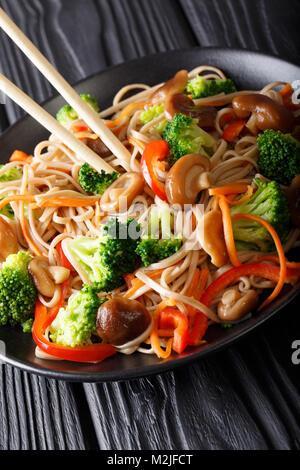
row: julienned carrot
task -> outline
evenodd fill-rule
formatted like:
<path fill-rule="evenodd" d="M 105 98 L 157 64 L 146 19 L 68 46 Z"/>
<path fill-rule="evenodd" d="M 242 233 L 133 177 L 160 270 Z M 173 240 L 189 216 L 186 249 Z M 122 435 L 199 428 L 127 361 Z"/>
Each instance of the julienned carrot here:
<path fill-rule="evenodd" d="M 200 301 L 200 299 L 202 296 L 204 292 L 209 274 L 209 270 L 207 269 L 202 269 L 200 273 L 198 284 L 196 289 L 194 297 L 195 299 Z"/>
<path fill-rule="evenodd" d="M 186 296 L 191 297 L 195 291 L 197 286 L 199 282 L 200 273 L 200 269 L 196 268 L 195 272 L 189 286 L 188 287 L 185 293 Z"/>
<path fill-rule="evenodd" d="M 20 223 L 22 232 L 24 237 L 27 242 L 30 249 L 38 256 L 43 256 L 43 254 L 31 238 L 28 229 L 27 225 L 27 221 L 25 217 L 24 207 L 24 203 L 22 200 L 20 203 Z"/>
<path fill-rule="evenodd" d="M 125 298 L 129 298 L 140 288 L 144 286 L 144 282 L 137 278 L 133 278 L 135 279 L 131 279 L 132 287 L 126 291 L 123 295 Z M 164 267 L 163 269 L 155 270 L 151 271 L 153 272 L 148 273 L 148 276 L 152 279 L 157 279 L 161 275 L 164 270 Z"/>
<path fill-rule="evenodd" d="M 159 317 L 161 312 L 168 307 L 172 307 L 176 305 L 176 301 L 173 299 L 168 299 L 163 301 L 159 304 L 154 312 L 153 317 L 153 328 L 150 337 L 150 343 L 156 355 L 160 358 L 166 359 L 170 356 L 172 348 L 173 338 L 169 339 L 165 350 L 161 348 L 160 343 L 158 332 Z"/>
<path fill-rule="evenodd" d="M 255 261 L 258 263 L 265 261 L 275 262 L 276 263 L 280 264 L 280 260 L 278 256 L 276 255 L 264 255 L 260 257 Z M 300 263 L 298 262 L 293 262 L 286 260 L 286 262 L 287 268 L 294 269 L 300 269 Z"/>
<path fill-rule="evenodd" d="M 32 156 L 30 156 L 24 152 L 19 150 L 15 150 L 10 157 L 9 161 L 12 162 L 17 161 L 21 161 L 29 163 L 32 159 Z"/>
<path fill-rule="evenodd" d="M 262 304 L 259 308 L 259 310 L 270 303 L 275 298 L 276 298 L 281 291 L 286 280 L 287 274 L 287 266 L 284 251 L 279 237 L 273 226 L 263 219 L 259 217 L 249 214 L 235 214 L 232 219 L 240 219 L 242 218 L 252 220 L 257 222 L 266 228 L 272 237 L 274 241 L 278 253 L 280 264 L 280 272 L 279 279 L 275 288 L 271 294 Z"/>
<path fill-rule="evenodd" d="M 241 199 L 236 200 L 229 198 L 224 197 L 226 200 L 228 204 L 233 205 L 238 205 L 245 202 L 251 198 L 253 194 L 253 190 L 252 186 L 248 185 L 248 190 L 246 194 L 240 198 Z"/>
<path fill-rule="evenodd" d="M 17 194 L 19 195 L 14 195 L 8 196 L 1 200 L 0 203 L 0 210 L 6 205 L 11 202 L 17 201 L 30 202 L 35 201 L 34 196 L 32 195 L 21 195 Z"/>
<path fill-rule="evenodd" d="M 235 244 L 233 233 L 232 222 L 228 203 L 224 196 L 220 196 L 219 200 L 219 204 L 222 214 L 223 225 L 225 242 L 230 260 L 231 264 L 236 267 L 242 264 L 238 256 Z"/>
<path fill-rule="evenodd" d="M 287 83 L 282 89 L 281 87 L 280 93 L 283 99 L 290 97 L 293 93 L 294 90 L 293 89 L 290 83 Z"/>
<path fill-rule="evenodd" d="M 94 205 L 99 201 L 100 197 L 97 197 L 93 198 L 59 198 L 47 199 L 38 203 L 37 203 L 35 207 L 64 207 L 62 206 L 71 207 L 83 207 L 90 206 Z"/>
<path fill-rule="evenodd" d="M 232 183 L 220 187 L 212 188 L 209 189 L 209 195 L 212 196 L 222 195 L 237 194 L 245 193 L 248 189 L 248 185 L 244 183 Z"/>
<path fill-rule="evenodd" d="M 123 122 L 121 121 L 131 113 L 133 109 L 138 108 L 144 108 L 145 103 L 130 103 L 129 105 L 124 108 L 124 109 L 117 118 L 111 121 L 106 122 L 107 127 L 112 128 L 117 126 Z"/>
<path fill-rule="evenodd" d="M 136 145 L 139 149 L 141 153 L 143 153 L 145 149 L 146 145 L 147 144 L 137 139 L 132 136 L 131 135 L 128 141 L 131 145 Z"/>

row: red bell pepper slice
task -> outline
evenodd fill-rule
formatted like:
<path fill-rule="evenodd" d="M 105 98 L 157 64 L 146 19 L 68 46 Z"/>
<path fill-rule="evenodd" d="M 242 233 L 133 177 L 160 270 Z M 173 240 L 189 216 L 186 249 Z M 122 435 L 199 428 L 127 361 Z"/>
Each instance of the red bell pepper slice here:
<path fill-rule="evenodd" d="M 159 328 L 164 329 L 174 328 L 174 338 L 172 348 L 173 346 L 174 351 L 180 354 L 184 351 L 188 344 L 189 328 L 189 324 L 187 316 L 179 310 L 171 307 L 168 307 L 160 313 L 159 324 Z"/>
<path fill-rule="evenodd" d="M 56 317 L 60 309 L 63 305 L 67 295 L 69 287 L 69 279 L 68 279 L 62 283 L 61 288 L 61 293 L 59 301 L 53 308 L 49 309 L 48 318 L 47 322 L 45 326 L 45 329 L 52 324 L 52 323 Z"/>
<path fill-rule="evenodd" d="M 147 144 L 143 153 L 141 161 L 141 170 L 144 178 L 147 183 L 156 195 L 161 199 L 168 202 L 166 194 L 164 188 L 163 184 L 159 181 L 155 174 L 154 169 L 158 162 L 164 160 L 168 156 L 169 152 L 169 148 L 165 140 L 161 140 L 159 141 L 153 141 Z"/>
<path fill-rule="evenodd" d="M 61 266 L 62 266 L 68 269 L 72 272 L 77 272 L 65 255 L 62 248 L 62 244 L 60 241 L 56 246 L 58 254 Z"/>
<path fill-rule="evenodd" d="M 198 346 L 200 345 L 208 327 L 208 319 L 206 315 L 199 311 L 198 310 L 195 314 L 195 316 L 194 323 L 188 339 L 188 344 L 191 346 Z"/>
<path fill-rule="evenodd" d="M 72 128 L 76 131 L 74 132 L 84 132 L 88 131 L 88 126 L 84 125 L 76 125 Z"/>
<path fill-rule="evenodd" d="M 39 301 L 36 302 L 35 317 L 33 325 L 33 332 L 32 332 L 34 340 L 39 348 L 46 353 L 58 358 L 75 362 L 98 363 L 117 352 L 115 348 L 111 345 L 102 343 L 84 346 L 68 347 L 52 343 L 43 336 L 50 320 L 47 312 L 47 308 Z"/>
<path fill-rule="evenodd" d="M 223 139 L 229 142 L 233 141 L 241 132 L 246 124 L 246 120 L 235 120 L 235 121 L 228 125 L 225 129 L 222 135 L 222 139 Z"/>
<path fill-rule="evenodd" d="M 213 298 L 222 290 L 239 279 L 242 276 L 254 275 L 260 277 L 268 279 L 274 282 L 278 282 L 280 273 L 280 267 L 275 266 L 264 263 L 253 263 L 251 264 L 244 264 L 233 268 L 223 274 L 208 286 L 200 300 L 204 305 L 209 306 Z M 288 268 L 287 271 L 286 282 L 296 283 L 300 276 L 300 269 L 292 269 Z"/>

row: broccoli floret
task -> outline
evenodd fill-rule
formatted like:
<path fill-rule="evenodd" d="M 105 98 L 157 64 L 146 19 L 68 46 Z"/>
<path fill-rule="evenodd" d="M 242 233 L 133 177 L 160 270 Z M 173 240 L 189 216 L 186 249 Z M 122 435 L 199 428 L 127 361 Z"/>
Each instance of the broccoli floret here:
<path fill-rule="evenodd" d="M 0 215 L 6 216 L 12 220 L 14 220 L 14 212 L 10 204 L 6 204 L 0 211 Z M 4 198 L 6 196 L 4 196 L 0 198 L 0 200 Z"/>
<path fill-rule="evenodd" d="M 13 167 L 9 169 L 6 172 L 0 176 L 0 183 L 2 182 L 6 182 L 18 180 L 23 177 L 22 176 L 23 172 L 21 168 L 17 167 Z M 5 205 L 0 211 L 0 214 L 5 216 L 13 220 L 14 220 L 14 212 L 10 204 Z M 7 195 L 1 195 L 0 200 L 1 200 Z M 0 165 L 0 169 L 1 168 L 5 165 Z"/>
<path fill-rule="evenodd" d="M 33 318 L 29 318 L 29 319 L 22 323 L 23 332 L 26 333 L 30 333 L 32 332 L 32 328 L 34 319 Z"/>
<path fill-rule="evenodd" d="M 53 342 L 66 346 L 73 347 L 89 344 L 91 340 L 91 336 L 96 328 L 96 317 L 97 311 L 101 304 L 105 302 L 108 299 L 100 299 L 97 294 L 94 288 L 85 284 L 79 293 L 71 296 L 66 307 L 60 309 L 55 319 L 50 326 L 50 337 Z"/>
<path fill-rule="evenodd" d="M 169 158 L 169 164 L 172 165 L 182 156 L 192 153 L 201 153 L 208 156 L 203 147 L 211 148 L 215 143 L 215 139 L 209 134 L 203 130 L 198 125 L 198 120 L 180 113 L 175 115 L 174 118 L 166 124 L 163 134 L 163 136 L 171 150 Z"/>
<path fill-rule="evenodd" d="M 150 109 L 145 110 L 140 114 L 140 118 L 143 125 L 147 124 L 147 123 L 156 118 L 162 114 L 164 110 L 164 105 L 163 103 L 159 105 L 156 104 L 149 108 Z"/>
<path fill-rule="evenodd" d="M 78 180 L 83 189 L 87 192 L 93 192 L 91 193 L 102 195 L 105 191 L 118 177 L 118 173 L 116 172 L 107 173 L 102 169 L 100 173 L 93 169 L 88 163 L 84 163 L 80 169 L 79 176 Z"/>
<path fill-rule="evenodd" d="M 236 87 L 233 81 L 229 78 L 225 79 L 219 79 L 205 80 L 202 76 L 198 75 L 188 81 L 186 89 L 187 93 L 191 94 L 193 99 L 204 98 L 204 97 L 213 96 L 223 92 L 223 93 L 228 94 L 236 92 Z"/>
<path fill-rule="evenodd" d="M 142 112 L 140 116 L 141 121 L 143 125 L 144 125 L 156 118 L 160 116 L 164 111 L 164 103 L 158 105 L 157 104 Z M 162 135 L 166 125 L 168 121 L 167 119 L 164 119 L 155 125 L 154 124 L 154 129 L 161 135 Z"/>
<path fill-rule="evenodd" d="M 153 207 L 151 211 L 150 219 L 142 238 L 137 247 L 136 252 L 141 258 L 143 266 L 147 266 L 169 257 L 178 251 L 182 244 L 182 239 L 180 235 L 175 237 L 171 230 L 171 214 L 168 206 L 164 208 Z"/>
<path fill-rule="evenodd" d="M 294 177 L 300 173 L 300 142 L 288 134 L 283 134 L 279 131 L 268 129 L 258 136 L 257 141 L 259 153 L 258 164 L 259 170 L 266 178 L 274 180 L 283 185 L 289 185 Z"/>
<path fill-rule="evenodd" d="M 79 117 L 77 113 L 71 106 L 67 104 L 62 107 L 57 113 L 56 118 L 59 123 L 66 127 L 70 125 L 72 121 L 79 119 Z M 80 96 L 82 99 L 84 101 L 93 109 L 97 112 L 101 111 L 100 110 L 97 100 L 94 98 L 89 94 L 81 94 Z"/>
<path fill-rule="evenodd" d="M 242 213 L 251 214 L 262 218 L 268 222 L 273 226 L 282 242 L 284 243 L 288 234 L 290 226 L 290 213 L 287 199 L 280 187 L 278 183 L 274 181 L 262 183 L 257 177 L 254 182 L 259 187 L 249 200 L 231 208 L 231 215 Z M 271 237 L 267 230 L 257 222 L 245 219 L 232 220 L 234 238 L 237 243 L 237 248 L 242 249 L 257 250 L 265 252 L 274 249 L 274 245 Z"/>
<path fill-rule="evenodd" d="M 17 167 L 13 167 L 9 169 L 6 172 L 0 176 L 0 182 L 7 182 L 21 179 L 23 174 L 23 172 L 21 168 Z M 0 165 L 0 170 L 3 166 L 5 165 Z"/>
<path fill-rule="evenodd" d="M 0 325 L 6 325 L 8 324 L 13 325 L 22 324 L 33 316 L 37 294 L 37 292 L 32 279 L 28 271 L 28 265 L 32 258 L 29 252 L 23 252 L 21 251 L 16 254 L 9 255 L 3 264 L 0 273 Z"/>
<path fill-rule="evenodd" d="M 121 286 L 124 282 L 122 275 L 127 273 L 131 273 L 135 270 L 138 257 L 135 252 L 139 235 L 139 227 L 136 221 L 132 219 L 128 219 L 126 223 L 122 223 L 113 218 L 103 227 L 102 237 L 96 238 L 81 237 L 71 240 L 68 244 L 68 249 L 70 253 L 86 274 L 90 282 L 99 291 L 109 292 L 114 289 Z"/>

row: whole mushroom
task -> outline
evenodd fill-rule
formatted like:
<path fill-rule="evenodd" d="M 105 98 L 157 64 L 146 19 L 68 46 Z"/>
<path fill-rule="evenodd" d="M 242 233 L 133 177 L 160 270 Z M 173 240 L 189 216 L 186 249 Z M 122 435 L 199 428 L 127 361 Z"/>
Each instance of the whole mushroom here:
<path fill-rule="evenodd" d="M 222 215 L 220 210 L 215 209 L 210 211 L 203 215 L 201 222 L 199 224 L 201 228 L 198 235 L 200 243 L 205 252 L 210 255 L 212 264 L 218 267 L 222 266 L 227 263 L 228 257 L 225 241 L 223 227 Z"/>
<path fill-rule="evenodd" d="M 143 191 L 145 181 L 144 180 L 141 174 L 134 172 L 127 172 L 119 177 L 119 178 L 108 187 L 102 196 L 100 201 L 100 205 L 101 209 L 105 212 L 114 212 L 118 210 L 122 204 L 127 205 L 127 209 L 129 207 L 135 197 Z"/>
<path fill-rule="evenodd" d="M 198 125 L 201 127 L 214 127 L 216 118 L 217 112 L 216 108 L 209 106 L 196 106 L 191 98 L 181 93 L 176 94 L 170 94 L 167 98 L 165 104 L 165 112 L 167 119 L 171 120 L 175 114 L 180 113 L 198 119 Z"/>
<path fill-rule="evenodd" d="M 18 242 L 17 237 L 10 223 L 6 221 L 3 217 L 0 216 L 0 262 L 4 262 L 9 254 L 14 254 L 18 252 Z"/>
<path fill-rule="evenodd" d="M 182 93 L 187 85 L 188 77 L 188 72 L 185 70 L 180 70 L 169 80 L 163 85 L 154 92 L 150 98 L 150 103 L 155 104 L 160 103 L 166 100 L 167 96 L 178 93 Z"/>
<path fill-rule="evenodd" d="M 294 118 L 292 112 L 284 106 L 274 101 L 267 96 L 257 93 L 237 96 L 233 99 L 232 104 L 234 110 L 237 117 L 241 119 L 245 119 L 251 116 L 251 127 L 263 131 L 267 129 L 279 130 L 284 133 L 287 133 L 291 131 L 294 123 Z"/>
<path fill-rule="evenodd" d="M 259 297 L 256 291 L 252 289 L 249 290 L 245 293 L 240 293 L 236 288 L 230 288 L 224 291 L 221 301 L 218 304 L 217 310 L 219 318 L 224 321 L 235 321 L 243 317 L 248 313 L 255 309 L 259 301 Z"/>
<path fill-rule="evenodd" d="M 117 297 L 109 300 L 100 306 L 97 316 L 96 325 L 97 333 L 103 342 L 117 346 L 123 345 L 142 335 L 147 330 L 151 323 L 151 317 L 147 309 L 140 302 L 122 297 Z"/>
<path fill-rule="evenodd" d="M 185 204 L 192 204 L 196 202 L 199 192 L 210 187 L 210 175 L 209 171 L 210 167 L 210 161 L 206 156 L 199 154 L 188 154 L 176 161 L 169 171 L 166 178 L 165 187 L 167 198 L 170 204 L 179 204 L 182 206 Z"/>

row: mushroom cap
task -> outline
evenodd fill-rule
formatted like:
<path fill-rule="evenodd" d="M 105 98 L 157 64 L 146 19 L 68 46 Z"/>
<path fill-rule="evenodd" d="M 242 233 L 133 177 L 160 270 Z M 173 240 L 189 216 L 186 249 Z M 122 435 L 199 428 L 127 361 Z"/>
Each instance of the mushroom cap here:
<path fill-rule="evenodd" d="M 222 217 L 221 211 L 215 208 L 213 211 L 207 212 L 199 223 L 202 224 L 198 233 L 199 241 L 201 244 L 203 249 L 210 255 L 212 264 L 218 267 L 222 266 L 227 263 L 228 257 L 227 250 L 224 237 Z"/>
<path fill-rule="evenodd" d="M 207 156 L 199 154 L 188 154 L 176 161 L 167 174 L 165 185 L 165 190 L 169 203 L 182 205 L 195 203 L 198 195 L 201 190 L 206 189 L 210 186 L 210 177 L 208 172 L 210 168 L 210 162 Z"/>
<path fill-rule="evenodd" d="M 253 113 L 256 118 L 255 121 L 255 126 L 260 130 L 272 129 L 281 131 L 281 132 L 286 133 L 291 131 L 294 123 L 294 117 L 291 111 L 284 106 L 276 102 L 269 97 L 265 95 L 257 93 L 237 96 L 233 99 L 232 104 L 234 111 L 238 118 L 244 119 L 249 117 Z M 250 123 L 253 127 L 253 122 Z"/>
<path fill-rule="evenodd" d="M 119 346 L 129 342 L 141 335 L 149 326 L 151 322 L 151 317 L 147 309 L 140 302 L 122 297 L 118 297 L 109 300 L 102 305 L 98 311 L 96 323 L 97 335 L 106 343 Z"/>

